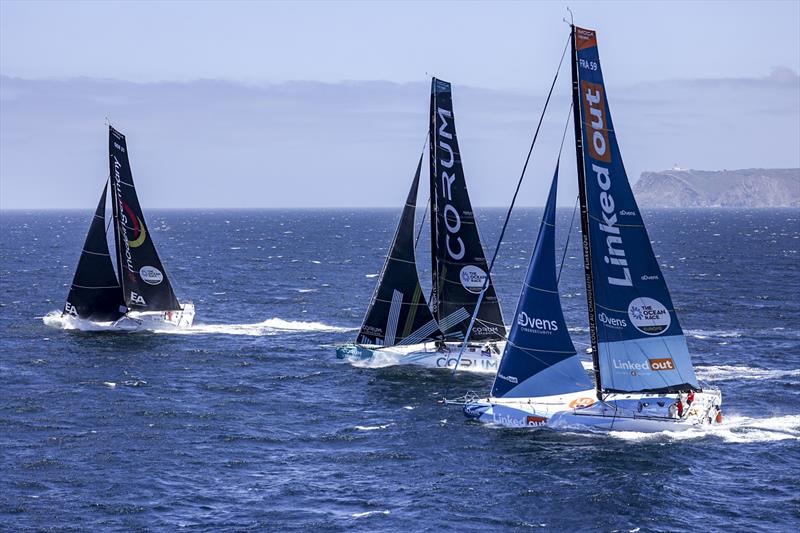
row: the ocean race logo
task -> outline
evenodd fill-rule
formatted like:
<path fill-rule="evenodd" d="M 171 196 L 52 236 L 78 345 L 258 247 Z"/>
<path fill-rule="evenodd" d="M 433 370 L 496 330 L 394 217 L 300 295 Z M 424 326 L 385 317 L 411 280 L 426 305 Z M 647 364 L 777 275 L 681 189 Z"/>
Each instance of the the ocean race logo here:
<path fill-rule="evenodd" d="M 558 331 L 558 324 L 556 320 L 538 318 L 533 316 L 528 315 L 525 311 L 521 311 L 517 317 L 517 324 L 525 331 L 530 333 L 545 334 L 550 334 L 553 332 Z"/>
<path fill-rule="evenodd" d="M 598 165 L 592 161 L 591 168 L 601 192 L 598 199 L 601 209 L 601 219 L 598 223 L 599 229 L 606 234 L 607 254 L 602 257 L 611 274 L 606 277 L 609 284 L 619 286 L 633 286 L 620 231 L 617 225 L 617 216 L 614 198 L 610 193 L 612 182 L 609 169 L 611 165 Z M 581 91 L 583 102 L 584 126 L 584 136 L 591 159 L 603 163 L 611 163 L 611 150 L 608 133 L 604 89 L 601 84 L 581 81 Z"/>
<path fill-rule="evenodd" d="M 659 335 L 668 329 L 671 323 L 671 317 L 669 312 L 665 306 L 658 301 L 647 297 L 637 297 L 629 304 L 628 311 L 628 315 L 635 328 L 646 335 Z"/>
<path fill-rule="evenodd" d="M 438 166 L 442 169 L 440 177 L 441 181 L 440 189 L 446 203 L 443 210 L 442 216 L 447 232 L 445 236 L 445 247 L 449 256 L 456 261 L 463 258 L 465 254 L 465 248 L 463 240 L 458 234 L 461 228 L 461 220 L 459 212 L 452 204 L 452 185 L 456 178 L 453 168 L 455 164 L 455 155 L 450 143 L 454 137 L 454 133 L 447 131 L 452 122 L 452 111 L 437 106 L 437 121 L 439 125 L 437 129 L 438 149 L 436 150 L 438 157 Z"/>
<path fill-rule="evenodd" d="M 144 282 L 150 285 L 157 285 L 163 282 L 163 273 L 158 269 L 154 267 L 150 266 L 143 266 L 139 271 L 139 275 Z"/>
<path fill-rule="evenodd" d="M 474 265 L 467 265 L 461 269 L 459 277 L 462 286 L 468 291 L 474 294 L 478 294 L 482 291 L 487 275 L 485 271 Z"/>

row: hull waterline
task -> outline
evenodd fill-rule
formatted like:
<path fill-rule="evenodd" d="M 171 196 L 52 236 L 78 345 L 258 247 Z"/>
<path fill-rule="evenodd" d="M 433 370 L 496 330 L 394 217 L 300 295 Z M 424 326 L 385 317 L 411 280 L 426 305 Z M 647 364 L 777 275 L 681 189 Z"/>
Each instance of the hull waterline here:
<path fill-rule="evenodd" d="M 67 330 L 90 331 L 105 331 L 122 332 L 179 330 L 191 327 L 195 316 L 195 305 L 191 302 L 182 305 L 181 311 L 151 312 L 129 312 L 118 320 L 109 322 L 99 322 L 67 316 L 63 316 L 59 313 L 54 313 L 46 316 L 42 319 L 46 325 Z"/>
<path fill-rule="evenodd" d="M 695 393 L 693 401 L 689 404 L 686 394 L 616 394 L 607 396 L 603 402 L 596 401 L 593 389 L 565 395 L 534 398 L 489 398 L 466 402 L 463 408 L 465 416 L 489 424 L 511 427 L 544 427 L 573 431 L 628 431 L 650 433 L 666 431 L 681 431 L 706 426 L 717 425 L 722 422 L 720 391 L 710 390 Z M 678 407 L 679 399 L 683 408 Z"/>
<path fill-rule="evenodd" d="M 442 346 L 437 346 L 434 342 L 414 345 L 386 347 L 357 345 L 353 344 L 342 346 L 337 349 L 337 358 L 346 360 L 360 365 L 379 367 L 401 365 L 411 365 L 429 368 L 454 369 L 456 365 L 461 347 L 460 343 L 446 343 Z M 459 372 L 465 372 L 491 374 L 496 373 L 505 343 L 505 341 L 482 344 L 471 344 L 465 349 L 458 366 Z"/>

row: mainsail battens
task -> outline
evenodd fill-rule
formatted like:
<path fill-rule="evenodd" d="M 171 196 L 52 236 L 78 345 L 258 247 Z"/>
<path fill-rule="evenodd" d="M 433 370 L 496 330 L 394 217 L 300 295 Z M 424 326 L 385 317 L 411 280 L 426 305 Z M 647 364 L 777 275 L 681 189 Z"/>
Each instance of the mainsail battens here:
<path fill-rule="evenodd" d="M 400 344 L 413 344 L 442 337 L 420 287 L 414 249 L 415 205 L 421 171 L 422 159 L 421 155 L 404 208 L 372 298 L 357 339 L 360 344 L 390 346 Z"/>
<path fill-rule="evenodd" d="M 627 177 L 621 157 L 605 90 L 594 31 L 573 27 L 573 100 L 576 112 L 576 139 L 588 302 L 594 365 L 599 392 L 669 392 L 698 387 L 685 338 Z"/>
<path fill-rule="evenodd" d="M 133 182 L 125 137 L 121 133 L 109 127 L 109 156 L 115 224 L 115 238 L 119 276 L 123 288 L 125 303 L 130 309 L 138 311 L 155 311 L 180 310 L 181 308 L 157 252 L 138 200 Z"/>
<path fill-rule="evenodd" d="M 592 386 L 579 360 L 567 328 L 560 302 L 555 260 L 555 218 L 558 171 L 556 167 L 543 217 L 515 313 L 515 317 L 491 392 L 492 397 L 532 397 L 575 392 L 588 389 Z"/>
<path fill-rule="evenodd" d="M 124 313 L 121 308 L 124 304 L 122 291 L 113 267 L 106 237 L 105 222 L 105 209 L 108 185 L 104 184 L 100 199 L 92 220 L 81 255 L 62 314 L 80 318 L 105 322 L 117 320 Z"/>
<path fill-rule="evenodd" d="M 479 296 L 488 272 L 488 267 L 467 190 L 455 126 L 450 83 L 433 78 L 430 109 L 431 131 L 429 144 L 430 170 L 432 281 L 431 303 L 434 315 L 447 338 L 463 338 L 469 325 L 469 318 L 475 310 Z M 503 340 L 505 331 L 501 309 L 490 277 L 476 320 L 480 325 L 472 329 L 471 340 Z M 467 315 L 459 321 L 452 321 L 456 314 L 462 307 Z"/>

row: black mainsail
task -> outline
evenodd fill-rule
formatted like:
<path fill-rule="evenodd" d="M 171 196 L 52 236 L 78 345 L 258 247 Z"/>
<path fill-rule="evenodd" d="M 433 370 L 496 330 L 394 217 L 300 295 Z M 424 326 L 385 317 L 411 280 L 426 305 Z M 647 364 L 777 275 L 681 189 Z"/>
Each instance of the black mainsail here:
<path fill-rule="evenodd" d="M 112 195 L 112 205 L 114 210 L 118 271 L 126 305 L 130 310 L 141 311 L 157 311 L 180 310 L 181 308 L 158 255 L 145 221 L 136 193 L 132 176 L 125 136 L 109 126 L 109 154 Z"/>
<path fill-rule="evenodd" d="M 487 264 L 467 190 L 454 122 L 451 87 L 450 83 L 433 78 L 431 95 L 430 175 L 432 278 L 431 307 L 440 328 L 449 339 L 459 339 L 465 336 L 488 272 Z M 506 334 L 500 305 L 490 277 L 470 338 L 477 341 L 502 340 Z"/>
<path fill-rule="evenodd" d="M 415 208 L 422 163 L 421 155 L 405 206 L 377 285 L 356 341 L 361 344 L 384 345 L 388 346 L 419 343 L 443 337 L 434 319 L 420 285 L 415 256 L 414 228 L 415 224 Z"/>
<path fill-rule="evenodd" d="M 126 311 L 121 287 L 114 270 L 106 237 L 105 218 L 105 209 L 108 184 L 104 184 L 102 193 L 91 223 L 67 299 L 62 314 L 100 322 L 118 320 Z"/>

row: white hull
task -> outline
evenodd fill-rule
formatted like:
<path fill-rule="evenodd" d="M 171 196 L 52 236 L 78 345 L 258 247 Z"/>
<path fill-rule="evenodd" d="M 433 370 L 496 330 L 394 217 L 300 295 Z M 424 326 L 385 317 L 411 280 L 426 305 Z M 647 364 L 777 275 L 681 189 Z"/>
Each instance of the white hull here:
<path fill-rule="evenodd" d="M 195 305 L 190 302 L 182 305 L 182 311 L 152 312 L 129 312 L 116 321 L 106 322 L 97 322 L 63 315 L 59 312 L 50 313 L 43 318 L 44 323 L 49 326 L 67 330 L 128 332 L 141 331 L 158 331 L 184 329 L 192 326 L 195 315 Z"/>
<path fill-rule="evenodd" d="M 429 343 L 390 347 L 351 345 L 344 346 L 337 349 L 337 357 L 365 366 L 381 367 L 399 365 L 412 365 L 433 368 L 454 369 L 456 364 L 461 347 L 461 343 L 445 343 L 445 347 L 437 347 L 434 342 Z M 466 372 L 492 374 L 496 373 L 505 345 L 505 341 L 482 344 L 469 344 L 465 350 L 458 365 L 458 372 Z"/>
<path fill-rule="evenodd" d="M 692 405 L 687 405 L 686 394 L 614 394 L 607 396 L 603 402 L 596 402 L 595 390 L 591 389 L 566 395 L 528 398 L 488 398 L 464 403 L 465 416 L 487 423 L 509 427 L 546 427 L 572 430 L 629 431 L 649 433 L 667 431 L 681 431 L 701 426 L 721 423 L 721 393 L 715 389 L 695 393 Z M 675 405 L 680 396 L 684 406 L 683 413 L 679 416 Z"/>

